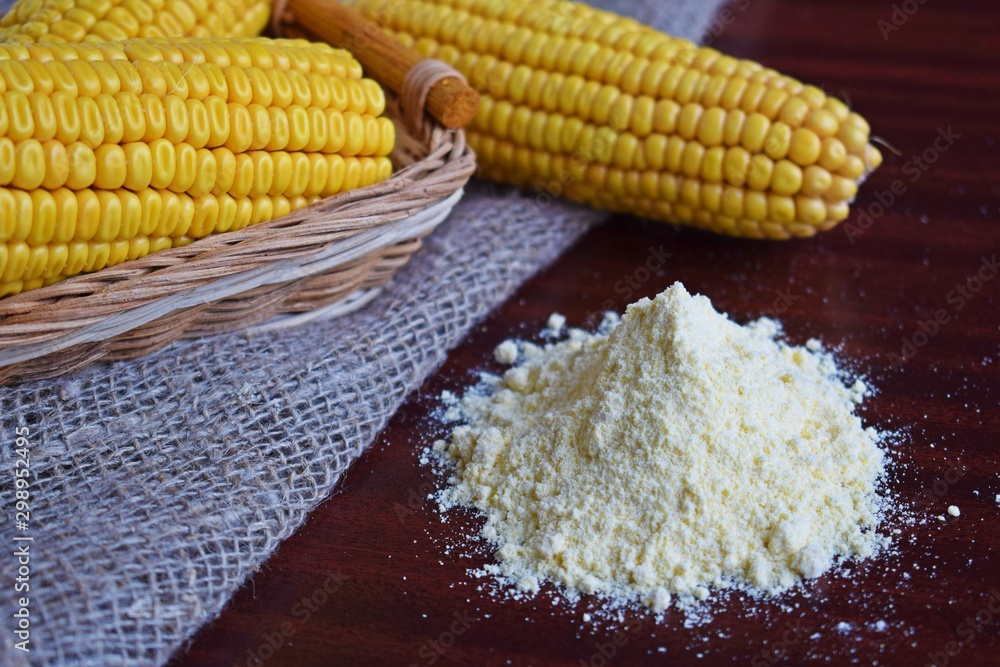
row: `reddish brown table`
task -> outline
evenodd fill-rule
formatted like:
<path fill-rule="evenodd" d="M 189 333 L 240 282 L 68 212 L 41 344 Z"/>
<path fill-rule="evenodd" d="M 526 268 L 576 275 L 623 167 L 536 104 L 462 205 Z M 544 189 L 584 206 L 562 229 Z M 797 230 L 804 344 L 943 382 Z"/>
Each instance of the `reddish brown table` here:
<path fill-rule="evenodd" d="M 280 644 L 265 665 L 440 665 L 837 664 L 922 665 L 1000 665 L 1000 555 L 997 437 L 1000 432 L 1000 281 L 994 261 L 1000 248 L 1000 6 L 993 2 L 901 1 L 894 16 L 892 2 L 753 0 L 733 5 L 732 19 L 713 43 L 726 52 L 756 59 L 846 97 L 902 155 L 891 156 L 865 187 L 848 225 L 810 241 L 787 243 L 742 242 L 621 218 L 595 230 L 478 327 L 399 413 L 333 495 L 240 592 L 218 620 L 204 629 L 172 664 L 178 667 L 246 665 L 272 641 Z M 483 548 L 444 550 L 443 544 L 479 525 L 471 516 L 455 516 L 445 525 L 422 497 L 436 481 L 417 461 L 418 451 L 442 431 L 430 416 L 442 389 L 460 390 L 482 369 L 494 369 L 489 350 L 507 336 L 532 336 L 554 309 L 567 315 L 572 325 L 593 326 L 601 308 L 656 294 L 677 279 L 741 321 L 775 311 L 796 343 L 814 335 L 836 346 L 853 367 L 871 377 L 878 392 L 861 410 L 866 422 L 901 432 L 892 448 L 892 493 L 927 523 L 907 526 L 894 514 L 888 524 L 903 528 L 897 553 L 849 568 L 852 577 L 828 576 L 779 601 L 747 604 L 739 595 L 716 605 L 712 622 L 688 629 L 677 611 L 656 622 L 644 614 L 628 613 L 624 635 L 580 621 L 592 599 L 570 608 L 553 605 L 549 590 L 530 602 L 496 601 L 465 570 L 490 560 Z M 659 271 L 649 272 L 643 266 L 654 251 L 671 254 Z M 936 520 L 952 503 L 962 509 L 959 519 Z M 300 603 L 305 596 L 316 601 L 312 611 Z"/>

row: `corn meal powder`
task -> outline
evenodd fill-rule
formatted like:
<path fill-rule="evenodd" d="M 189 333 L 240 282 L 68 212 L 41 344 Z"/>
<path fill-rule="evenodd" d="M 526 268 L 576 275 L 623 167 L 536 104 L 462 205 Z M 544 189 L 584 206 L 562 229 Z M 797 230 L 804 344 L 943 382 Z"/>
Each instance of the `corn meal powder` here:
<path fill-rule="evenodd" d="M 868 557 L 884 540 L 874 530 L 881 504 L 875 488 L 884 468 L 875 430 L 864 428 L 853 410 L 866 391 L 862 382 L 846 388 L 831 357 L 819 351 L 815 340 L 806 349 L 777 342 L 778 325 L 766 319 L 741 327 L 714 310 L 706 297 L 689 295 L 679 282 L 655 298 L 634 303 L 610 334 L 571 331 L 570 339 L 542 347 L 522 343 L 517 356 L 508 347 L 500 357 L 522 362 L 466 396 L 455 406 L 465 424 L 434 446 L 456 469 L 442 497 L 443 505 L 470 505 L 486 514 L 483 536 L 497 546 L 495 572 L 527 592 L 537 590 L 540 579 L 553 580 L 566 590 L 639 601 L 658 612 L 670 604 L 671 594 L 705 600 L 711 587 L 739 586 L 773 594 L 828 570 L 839 557 Z"/>

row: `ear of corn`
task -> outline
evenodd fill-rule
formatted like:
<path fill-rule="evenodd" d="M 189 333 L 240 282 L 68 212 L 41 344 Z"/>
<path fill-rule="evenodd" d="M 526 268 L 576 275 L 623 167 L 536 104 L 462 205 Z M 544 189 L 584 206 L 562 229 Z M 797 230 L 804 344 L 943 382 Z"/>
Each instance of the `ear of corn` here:
<path fill-rule="evenodd" d="M 279 217 L 328 196 L 388 179 L 392 169 L 388 156 L 395 143 L 393 122 L 381 116 L 386 103 L 382 88 L 361 76 L 361 66 L 346 52 L 297 40 L 258 40 L 134 40 L 94 44 L 0 44 L 0 295 L 16 293 L 205 237 Z"/>
<path fill-rule="evenodd" d="M 118 41 L 138 37 L 172 38 L 189 37 L 253 37 L 259 35 L 269 20 L 272 0 L 18 0 L 0 21 L 0 42 L 30 43 L 63 41 L 70 42 L 91 42 Z"/>
<path fill-rule="evenodd" d="M 477 155 L 481 175 L 489 179 L 539 189 L 602 208 L 691 225 L 734 236 L 779 239 L 810 236 L 845 219 L 860 181 L 881 163 L 881 153 L 869 143 L 869 125 L 838 99 L 751 61 L 735 59 L 609 13 L 560 0 L 351 0 L 352 5 L 425 55 L 443 60 L 462 72 L 482 95 L 480 110 L 467 136 Z"/>

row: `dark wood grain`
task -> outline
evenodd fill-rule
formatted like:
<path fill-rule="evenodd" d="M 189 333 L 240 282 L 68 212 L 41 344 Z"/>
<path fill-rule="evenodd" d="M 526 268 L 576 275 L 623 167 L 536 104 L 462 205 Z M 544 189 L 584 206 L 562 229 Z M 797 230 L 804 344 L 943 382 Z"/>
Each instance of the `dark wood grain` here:
<path fill-rule="evenodd" d="M 621 218 L 595 230 L 478 327 L 409 401 L 331 497 L 238 594 L 220 618 L 199 633 L 189 650 L 174 657 L 174 667 L 258 664 L 248 657 L 284 629 L 294 631 L 264 665 L 446 665 L 844 664 L 985 666 L 1000 664 L 1000 534 L 997 530 L 1000 487 L 997 440 L 1000 429 L 1000 277 L 988 263 L 1000 250 L 1000 5 L 990 1 L 903 3 L 920 8 L 884 40 L 878 20 L 892 20 L 892 2 L 752 0 L 713 42 L 731 54 L 751 57 L 849 98 L 881 137 L 899 149 L 864 187 L 850 223 L 861 232 L 852 239 L 846 226 L 811 241 L 783 243 L 742 242 Z M 481 547 L 447 547 L 479 525 L 473 516 L 455 514 L 444 524 L 423 497 L 438 481 L 417 460 L 417 451 L 442 433 L 430 415 L 442 389 L 459 390 L 474 379 L 476 370 L 493 368 L 489 350 L 510 335 L 530 337 L 556 309 L 574 325 L 593 326 L 600 310 L 659 292 L 678 279 L 741 322 L 776 310 L 792 342 L 821 337 L 879 390 L 861 410 L 865 422 L 896 431 L 890 489 L 904 509 L 891 514 L 885 528 L 902 530 L 893 553 L 849 568 L 850 577 L 827 576 L 778 601 L 749 601 L 738 594 L 715 604 L 711 621 L 691 628 L 673 611 L 657 622 L 641 613 L 627 614 L 624 635 L 580 620 L 596 604 L 589 598 L 572 607 L 554 606 L 548 589 L 531 602 L 496 601 L 466 569 L 490 561 Z M 917 178 L 906 162 L 933 146 L 940 130 L 961 135 Z M 672 254 L 659 271 L 642 270 L 651 249 Z M 879 201 L 898 179 L 904 191 L 879 215 Z M 329 598 L 303 621 L 299 600 Z M 951 503 L 962 509 L 959 519 L 936 520 Z M 869 229 L 858 228 L 863 210 L 874 215 Z M 927 520 L 914 524 L 904 521 L 907 512 Z M 945 324 L 926 324 L 937 314 Z"/>

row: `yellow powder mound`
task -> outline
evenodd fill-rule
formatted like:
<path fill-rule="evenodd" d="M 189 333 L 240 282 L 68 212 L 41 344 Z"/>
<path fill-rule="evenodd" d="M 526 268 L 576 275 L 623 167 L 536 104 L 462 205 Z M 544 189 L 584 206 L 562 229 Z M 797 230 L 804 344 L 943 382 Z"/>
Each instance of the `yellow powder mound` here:
<path fill-rule="evenodd" d="M 457 406 L 464 423 L 435 448 L 455 466 L 453 485 L 442 494 L 445 505 L 471 505 L 486 514 L 485 537 L 496 545 L 497 573 L 516 582 L 523 591 L 537 590 L 540 579 L 554 580 L 569 590 L 640 601 L 658 612 L 667 606 L 673 593 L 704 600 L 712 589 L 738 585 L 771 594 L 828 571 L 837 557 L 869 557 L 883 540 L 874 530 L 881 503 L 875 489 L 884 467 L 875 431 L 864 428 L 852 411 L 866 390 L 860 381 L 848 389 L 837 378 L 838 370 L 828 355 L 776 342 L 777 326 L 768 320 L 741 327 L 715 311 L 706 297 L 690 295 L 677 283 L 654 299 L 634 303 L 610 335 L 574 332 L 568 340 L 544 347 L 520 345 L 521 363 L 483 390 L 468 393 Z"/>

